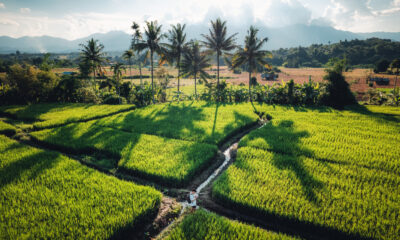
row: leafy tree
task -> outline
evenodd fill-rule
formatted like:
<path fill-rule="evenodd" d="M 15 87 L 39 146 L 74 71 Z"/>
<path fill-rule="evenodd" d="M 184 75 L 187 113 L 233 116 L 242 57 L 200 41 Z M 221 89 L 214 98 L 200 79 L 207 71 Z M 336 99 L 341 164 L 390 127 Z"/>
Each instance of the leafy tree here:
<path fill-rule="evenodd" d="M 146 49 L 148 49 L 150 53 L 151 71 L 152 93 L 153 97 L 152 98 L 154 104 L 154 55 L 155 53 L 161 56 L 165 54 L 166 50 L 165 49 L 165 45 L 161 43 L 161 41 L 164 37 L 165 36 L 161 32 L 162 25 L 158 25 L 157 21 L 153 21 L 149 22 L 146 21 L 145 35 L 145 39 L 137 42 L 134 46 L 134 49 L 138 51 L 142 51 Z"/>
<path fill-rule="evenodd" d="M 166 45 L 168 49 L 167 57 L 170 61 L 171 63 L 176 62 L 176 65 L 178 69 L 178 87 L 177 85 L 178 92 L 178 96 L 180 92 L 180 82 L 181 58 L 183 54 L 184 50 L 186 46 L 186 35 L 184 32 L 185 28 L 185 24 L 182 25 L 178 23 L 177 25 L 172 25 L 172 29 L 170 30 L 169 31 L 168 39 L 170 43 Z"/>
<path fill-rule="evenodd" d="M 248 29 L 248 34 L 245 38 L 245 42 L 244 47 L 238 47 L 238 49 L 234 55 L 232 59 L 232 63 L 231 68 L 234 69 L 240 66 L 246 65 L 248 70 L 249 76 L 249 96 L 251 96 L 251 75 L 253 71 L 256 71 L 258 66 L 262 66 L 268 64 L 266 58 L 272 56 L 270 52 L 265 50 L 262 50 L 263 44 L 267 42 L 269 38 L 259 39 L 257 37 L 258 29 L 252 26 Z"/>
<path fill-rule="evenodd" d="M 102 72 L 102 64 L 106 62 L 105 53 L 104 55 L 103 49 L 104 51 L 104 46 L 96 40 L 92 39 L 88 40 L 86 45 L 82 44 L 79 45 L 82 47 L 81 52 L 81 61 L 84 62 L 84 65 L 89 66 L 90 72 L 94 73 L 93 74 L 93 80 L 96 85 L 96 71 L 99 72 L 97 73 Z"/>
<path fill-rule="evenodd" d="M 126 50 L 123 54 L 124 59 L 128 60 L 129 66 L 129 71 L 131 77 L 132 75 L 131 68 L 132 62 L 131 64 L 131 60 L 134 55 L 134 54 L 133 50 L 129 49 L 130 50 Z"/>
<path fill-rule="evenodd" d="M 375 73 L 383 72 L 386 72 L 390 64 L 390 62 L 389 61 L 385 59 L 383 59 L 379 60 L 375 65 L 374 70 Z"/>
<path fill-rule="evenodd" d="M 220 56 L 228 54 L 232 50 L 236 48 L 235 42 L 235 38 L 237 34 L 234 34 L 228 37 L 227 32 L 226 21 L 222 21 L 219 17 L 215 21 L 211 21 L 211 29 L 209 29 L 209 35 L 201 34 L 206 40 L 201 42 L 207 47 L 210 53 L 215 52 L 217 55 L 217 85 L 219 85 L 219 74 L 220 60 Z"/>
<path fill-rule="evenodd" d="M 391 64 L 390 63 L 390 67 L 392 71 L 392 72 L 396 74 L 396 78 L 394 88 L 395 91 L 397 84 L 397 80 L 400 70 L 400 59 L 398 58 L 394 60 L 393 60 Z"/>
<path fill-rule="evenodd" d="M 334 65 L 326 69 L 327 75 L 324 76 L 324 79 L 329 81 L 327 88 L 329 95 L 326 104 L 336 108 L 342 109 L 346 105 L 356 103 L 355 97 L 350 90 L 349 84 L 346 81 L 343 73 L 346 68 L 346 59 L 336 59 L 331 61 Z"/>
<path fill-rule="evenodd" d="M 207 68 L 210 67 L 209 60 L 205 52 L 201 52 L 199 43 L 197 41 L 193 41 L 189 43 L 188 50 L 184 53 L 181 68 L 182 66 L 182 75 L 187 76 L 193 76 L 194 80 L 195 88 L 195 96 L 197 96 L 197 85 L 196 83 L 197 77 L 206 81 L 206 79 L 210 77 L 210 76 L 206 71 Z"/>

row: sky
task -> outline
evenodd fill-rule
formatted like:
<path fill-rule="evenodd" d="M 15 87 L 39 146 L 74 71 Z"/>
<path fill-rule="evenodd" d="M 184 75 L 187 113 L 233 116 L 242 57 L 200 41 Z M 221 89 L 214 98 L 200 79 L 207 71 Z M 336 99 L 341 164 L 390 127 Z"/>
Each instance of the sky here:
<path fill-rule="evenodd" d="M 45 35 L 64 38 L 71 40 L 87 36 L 93 33 L 103 33 L 115 30 L 121 30 L 129 33 L 132 20 L 142 24 L 144 21 L 157 20 L 162 24 L 168 26 L 179 22 L 189 24 L 209 24 L 210 19 L 220 17 L 228 22 L 228 25 L 240 25 L 263 24 L 269 27 L 281 27 L 296 24 L 331 26 L 337 29 L 355 32 L 374 32 L 378 31 L 391 32 L 400 32 L 400 0 L 202 0 L 198 1 L 190 0 L 178 0 L 174 1 L 166 0 L 79 0 L 0 0 L 0 36 L 4 35 L 13 37 L 30 36 L 41 36 Z"/>

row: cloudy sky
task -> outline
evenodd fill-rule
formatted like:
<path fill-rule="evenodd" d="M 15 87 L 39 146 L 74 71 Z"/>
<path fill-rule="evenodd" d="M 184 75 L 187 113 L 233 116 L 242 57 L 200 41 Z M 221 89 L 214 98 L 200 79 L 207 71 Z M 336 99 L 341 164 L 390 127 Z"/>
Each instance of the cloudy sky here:
<path fill-rule="evenodd" d="M 162 23 L 167 25 L 179 22 L 191 24 L 208 23 L 210 19 L 218 16 L 228 20 L 228 24 L 237 25 L 260 23 L 270 27 L 280 27 L 295 24 L 304 24 L 327 25 L 342 30 L 357 32 L 373 32 L 377 31 L 400 32 L 400 0 L 246 0 L 178 0 L 174 1 L 166 0 L 79 0 L 0 0 L 0 34 L 14 37 L 29 36 L 39 36 L 46 35 L 65 38 L 70 40 L 87 36 L 93 33 L 115 30 L 121 30 L 129 32 L 132 20 L 140 22 L 156 19 Z"/>

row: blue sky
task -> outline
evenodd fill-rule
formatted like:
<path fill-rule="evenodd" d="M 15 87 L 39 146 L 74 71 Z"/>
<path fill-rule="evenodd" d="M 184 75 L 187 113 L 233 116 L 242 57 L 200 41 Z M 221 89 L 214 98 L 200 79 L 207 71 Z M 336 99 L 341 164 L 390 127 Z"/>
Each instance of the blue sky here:
<path fill-rule="evenodd" d="M 200 1 L 186 0 L 169 1 L 163 0 L 130 1 L 125 0 L 12 0 L 0 0 L 0 35 L 6 35 L 14 37 L 47 35 L 72 39 L 83 37 L 95 32 L 107 32 L 113 30 L 120 30 L 128 32 L 132 21 L 140 22 L 156 19 L 167 25 L 178 22 L 191 23 L 208 23 L 210 18 L 221 17 L 228 20 L 228 24 L 250 24 L 258 22 L 274 28 L 293 24 L 305 24 L 328 25 L 338 29 L 359 32 L 385 31 L 390 32 L 400 32 L 400 0 L 253 0 L 249 1 L 221 0 L 204 0 Z"/>

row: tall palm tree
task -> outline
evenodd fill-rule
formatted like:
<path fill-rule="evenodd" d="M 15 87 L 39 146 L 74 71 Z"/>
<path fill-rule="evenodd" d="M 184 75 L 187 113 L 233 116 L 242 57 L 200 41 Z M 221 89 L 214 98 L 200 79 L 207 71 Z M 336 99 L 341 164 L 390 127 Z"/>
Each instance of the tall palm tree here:
<path fill-rule="evenodd" d="M 101 68 L 103 63 L 106 62 L 105 55 L 103 51 L 104 50 L 104 46 L 96 40 L 92 39 L 88 40 L 86 45 L 82 44 L 79 45 L 82 47 L 81 52 L 81 60 L 87 64 L 89 65 L 89 69 L 93 74 L 93 80 L 96 85 L 96 71 L 101 72 L 102 70 Z"/>
<path fill-rule="evenodd" d="M 170 43 L 166 45 L 168 49 L 168 57 L 172 63 L 175 62 L 178 69 L 178 76 L 177 74 L 178 82 L 178 95 L 180 92 L 180 80 L 181 58 L 185 48 L 186 44 L 186 35 L 184 32 L 185 28 L 185 24 L 182 25 L 178 23 L 178 24 L 174 26 L 174 25 L 170 26 L 173 28 L 169 31 L 168 39 Z"/>
<path fill-rule="evenodd" d="M 258 29 L 252 26 L 248 29 L 248 34 L 245 38 L 245 43 L 244 48 L 238 46 L 238 49 L 233 56 L 232 61 L 231 68 L 233 69 L 243 65 L 247 67 L 249 74 L 249 95 L 251 101 L 251 75 L 253 71 L 256 71 L 258 66 L 263 66 L 267 64 L 266 58 L 272 56 L 270 52 L 262 49 L 263 44 L 267 42 L 269 38 L 259 39 L 257 37 Z"/>
<path fill-rule="evenodd" d="M 128 60 L 129 65 L 129 69 L 130 77 L 132 77 L 131 67 L 132 63 L 131 65 L 131 60 L 134 55 L 134 53 L 132 49 L 128 49 L 130 50 L 126 50 L 123 54 L 123 58 L 127 60 Z"/>
<path fill-rule="evenodd" d="M 201 79 L 205 80 L 210 77 L 206 70 L 209 66 L 210 68 L 209 60 L 206 53 L 205 52 L 201 52 L 199 43 L 196 41 L 192 41 L 189 45 L 183 56 L 182 65 L 181 64 L 182 70 L 182 75 L 187 76 L 192 76 L 194 77 L 195 89 L 195 96 L 197 96 L 197 91 L 196 82 L 198 76 Z"/>
<path fill-rule="evenodd" d="M 152 94 L 153 104 L 154 102 L 154 55 L 155 53 L 159 55 L 160 56 L 165 55 L 166 50 L 164 44 L 160 42 L 164 37 L 165 36 L 161 32 L 162 25 L 158 25 L 157 21 L 149 21 L 151 22 L 146 21 L 145 35 L 145 39 L 137 42 L 134 46 L 135 50 L 140 51 L 140 52 L 146 49 L 148 49 L 150 53 L 151 71 Z"/>
<path fill-rule="evenodd" d="M 206 41 L 202 41 L 204 45 L 208 48 L 211 53 L 214 52 L 217 54 L 217 85 L 219 85 L 219 74 L 220 56 L 227 53 L 235 48 L 235 38 L 237 33 L 232 35 L 228 37 L 227 32 L 226 21 L 222 21 L 219 17 L 215 21 L 211 21 L 211 29 L 209 29 L 209 35 L 202 34 Z"/>
<path fill-rule="evenodd" d="M 122 63 L 115 63 L 115 64 L 111 66 L 111 71 L 113 71 L 113 75 L 116 86 L 117 93 L 120 97 L 120 87 L 123 76 L 122 70 L 123 72 L 123 69 L 126 73 L 126 69 Z"/>
<path fill-rule="evenodd" d="M 140 25 L 135 22 L 134 21 L 131 27 L 134 31 L 133 37 L 131 45 L 131 49 L 134 49 L 136 44 L 140 41 L 142 40 L 142 34 L 140 30 Z M 137 59 L 135 59 L 138 64 L 139 68 L 140 82 L 141 87 L 143 85 L 142 78 L 142 62 L 144 63 L 148 54 L 146 51 L 144 54 L 140 54 L 140 51 L 137 51 L 136 58 Z"/>

